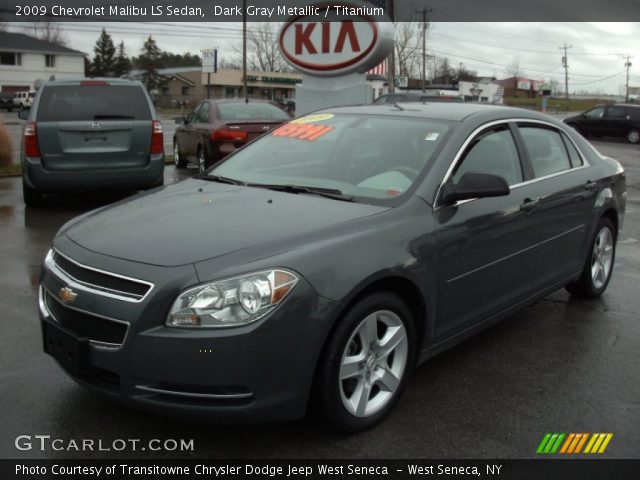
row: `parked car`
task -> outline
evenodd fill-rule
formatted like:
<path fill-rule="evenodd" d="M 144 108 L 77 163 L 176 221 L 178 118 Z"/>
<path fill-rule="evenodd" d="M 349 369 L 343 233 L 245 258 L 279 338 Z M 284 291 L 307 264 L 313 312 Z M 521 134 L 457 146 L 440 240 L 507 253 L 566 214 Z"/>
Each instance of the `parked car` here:
<path fill-rule="evenodd" d="M 14 108 L 16 108 L 13 101 L 13 94 L 11 93 L 4 92 L 0 92 L 0 110 L 6 110 L 10 112 L 12 112 Z"/>
<path fill-rule="evenodd" d="M 472 104 L 411 105 L 410 109 L 393 105 L 332 108 L 288 122 L 234 153 L 206 173 L 157 191 L 118 203 L 70 222 L 58 232 L 44 263 L 39 300 L 45 350 L 79 383 L 137 408 L 203 419 L 262 422 L 303 417 L 309 405 L 320 409 L 331 426 L 354 432 L 377 424 L 395 405 L 415 365 L 564 286 L 575 296 L 593 298 L 603 294 L 612 276 L 617 238 L 625 212 L 625 173 L 617 161 L 602 156 L 578 133 L 546 115 L 512 108 Z"/>
<path fill-rule="evenodd" d="M 252 99 L 247 102 L 243 99 L 234 99 L 230 100 L 205 100 L 195 107 L 189 116 L 177 118 L 175 122 L 181 125 L 176 130 L 173 142 L 174 148 L 174 161 L 177 168 L 185 168 L 189 162 L 196 164 L 201 172 L 242 146 L 282 123 L 291 119 L 290 115 L 272 102 Z"/>
<path fill-rule="evenodd" d="M 42 194 L 85 189 L 149 189 L 163 184 L 164 164 L 164 150 L 162 125 L 149 96 L 140 82 L 116 79 L 64 80 L 46 82 L 30 111 L 20 111 L 20 116 L 28 122 L 24 125 L 21 153 L 23 172 L 23 197 L 26 205 L 35 206 L 42 202 Z"/>
<path fill-rule="evenodd" d="M 36 93 L 35 91 L 23 91 L 14 93 L 13 98 L 14 107 L 15 106 L 21 109 L 27 109 L 31 107 L 33 103 Z"/>
<path fill-rule="evenodd" d="M 578 115 L 564 119 L 564 122 L 577 130 L 583 135 L 589 137 L 601 137 L 624 138 L 629 142 L 634 144 L 640 142 L 640 105 L 628 104 L 614 104 L 612 105 L 600 105 Z"/>
<path fill-rule="evenodd" d="M 388 104 L 412 102 L 438 102 L 459 103 L 464 102 L 464 98 L 458 92 L 454 91 L 440 90 L 442 91 L 416 92 L 398 92 L 390 94 L 385 94 L 380 96 L 374 100 L 373 104 Z"/>

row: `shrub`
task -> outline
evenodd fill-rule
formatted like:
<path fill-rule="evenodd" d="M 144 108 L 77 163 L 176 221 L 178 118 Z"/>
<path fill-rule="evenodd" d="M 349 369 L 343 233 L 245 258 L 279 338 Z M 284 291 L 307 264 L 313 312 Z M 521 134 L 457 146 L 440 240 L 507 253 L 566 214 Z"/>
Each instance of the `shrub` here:
<path fill-rule="evenodd" d="M 12 162 L 12 152 L 11 139 L 8 131 L 6 126 L 4 122 L 4 118 L 0 115 L 0 167 L 8 167 Z"/>

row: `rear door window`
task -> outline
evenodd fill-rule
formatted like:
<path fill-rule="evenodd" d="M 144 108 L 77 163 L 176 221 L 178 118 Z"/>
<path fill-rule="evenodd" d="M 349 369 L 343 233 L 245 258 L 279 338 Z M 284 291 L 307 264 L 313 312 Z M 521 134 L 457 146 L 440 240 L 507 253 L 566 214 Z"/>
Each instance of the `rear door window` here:
<path fill-rule="evenodd" d="M 45 122 L 58 121 L 80 121 L 128 119 L 133 120 L 151 120 L 151 113 L 147 99 L 141 87 L 136 85 L 86 85 L 56 85 L 43 88 L 37 114 L 37 121 Z"/>
<path fill-rule="evenodd" d="M 547 128 L 536 126 L 524 125 L 520 125 L 519 129 L 530 158 L 531 164 L 536 178 L 542 177 L 570 169 L 572 166 L 567 149 L 559 131 L 552 128 Z"/>
<path fill-rule="evenodd" d="M 627 108 L 618 106 L 612 106 L 607 109 L 606 113 L 606 117 L 612 119 L 623 119 L 627 118 Z"/>

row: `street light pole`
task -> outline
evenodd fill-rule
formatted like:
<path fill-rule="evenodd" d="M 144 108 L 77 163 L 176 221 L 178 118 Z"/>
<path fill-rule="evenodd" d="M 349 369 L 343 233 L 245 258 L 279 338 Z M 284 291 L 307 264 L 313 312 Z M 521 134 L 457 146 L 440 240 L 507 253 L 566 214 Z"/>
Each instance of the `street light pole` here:
<path fill-rule="evenodd" d="M 625 59 L 626 77 L 626 88 L 625 103 L 629 103 L 629 70 L 632 65 L 630 61 L 631 56 L 627 55 Z"/>
<path fill-rule="evenodd" d="M 427 23 L 426 21 L 427 17 L 427 13 L 430 13 L 433 9 L 424 7 L 420 10 L 416 10 L 416 13 L 422 13 L 422 75 L 421 80 L 422 88 L 422 92 L 425 93 L 426 89 L 426 27 Z"/>

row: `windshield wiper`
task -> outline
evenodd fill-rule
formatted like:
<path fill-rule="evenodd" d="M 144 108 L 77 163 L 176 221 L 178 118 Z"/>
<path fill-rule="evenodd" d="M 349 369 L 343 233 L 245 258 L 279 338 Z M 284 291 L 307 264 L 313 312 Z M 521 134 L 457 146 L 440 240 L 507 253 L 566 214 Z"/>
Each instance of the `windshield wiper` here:
<path fill-rule="evenodd" d="M 248 183 L 246 186 L 262 188 L 296 194 L 302 193 L 318 195 L 337 200 L 353 202 L 353 197 L 345 194 L 341 190 L 328 188 L 309 186 L 304 186 L 288 184 L 283 185 L 281 184 L 270 184 Z"/>
<path fill-rule="evenodd" d="M 107 119 L 134 119 L 135 117 L 127 115 L 122 115 L 112 114 L 114 115 L 106 114 L 99 115 L 101 114 L 97 115 L 94 115 L 94 120 Z"/>
<path fill-rule="evenodd" d="M 236 185 L 245 185 L 245 183 L 234 179 L 222 176 L 209 174 L 200 174 L 193 177 L 204 180 Z"/>

